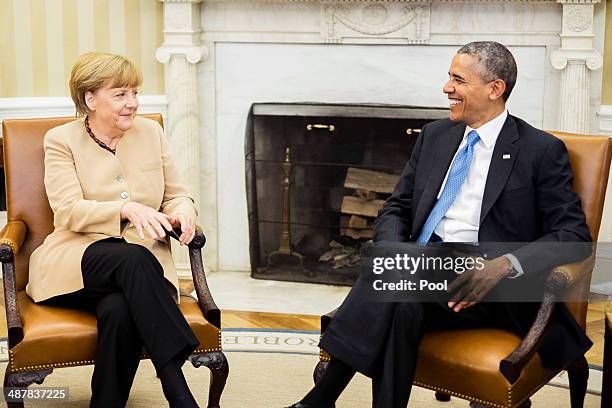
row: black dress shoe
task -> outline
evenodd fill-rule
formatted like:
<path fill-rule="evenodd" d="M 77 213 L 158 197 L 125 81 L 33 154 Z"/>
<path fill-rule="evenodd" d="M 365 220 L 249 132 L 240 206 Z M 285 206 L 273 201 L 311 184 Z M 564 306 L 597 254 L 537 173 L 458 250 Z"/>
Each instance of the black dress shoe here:
<path fill-rule="evenodd" d="M 287 408 L 315 408 L 309 405 L 303 404 L 302 402 L 298 402 L 290 406 L 286 407 Z"/>

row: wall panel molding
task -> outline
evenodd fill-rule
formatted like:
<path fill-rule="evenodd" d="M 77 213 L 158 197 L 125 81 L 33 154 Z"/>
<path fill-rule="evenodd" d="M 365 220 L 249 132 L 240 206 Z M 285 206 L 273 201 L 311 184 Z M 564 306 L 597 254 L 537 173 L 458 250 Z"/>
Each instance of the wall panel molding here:
<path fill-rule="evenodd" d="M 26 118 L 36 118 L 66 116 L 71 116 L 75 114 L 75 110 L 74 105 L 70 97 L 23 97 L 19 98 L 0 98 L 0 121 L 5 119 Z M 139 113 L 162 113 L 165 123 L 167 123 L 167 100 L 165 95 L 140 95 L 139 100 L 140 104 Z"/>

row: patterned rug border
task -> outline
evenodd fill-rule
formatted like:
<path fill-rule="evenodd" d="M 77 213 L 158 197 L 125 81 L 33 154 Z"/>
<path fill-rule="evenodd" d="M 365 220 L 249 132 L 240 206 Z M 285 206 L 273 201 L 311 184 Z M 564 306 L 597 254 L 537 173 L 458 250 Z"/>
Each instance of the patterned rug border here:
<path fill-rule="evenodd" d="M 276 332 L 289 333 L 310 334 L 314 334 L 319 335 L 320 332 L 317 330 L 308 330 L 290 329 L 278 328 L 280 329 L 272 328 L 226 328 L 221 330 L 224 332 L 243 332 L 247 331 L 252 332 Z"/>
<path fill-rule="evenodd" d="M 286 333 L 309 334 L 313 334 L 318 335 L 320 331 L 314 330 L 285 329 L 265 328 L 229 328 L 225 329 L 222 329 L 222 332 L 271 332 Z M 599 365 L 589 363 L 588 365 L 590 369 L 591 369 L 603 372 L 603 367 Z M 305 354 L 303 353 L 287 353 L 290 354 Z M 0 341 L 4 340 L 6 338 L 0 338 Z M 278 353 L 288 354 L 284 352 L 280 352 Z M 239 351 L 237 350 L 230 350 L 233 351 Z"/>
<path fill-rule="evenodd" d="M 305 334 L 314 334 L 318 335 L 320 331 L 312 330 L 284 329 L 263 328 L 229 328 L 225 329 L 222 329 L 222 332 L 275 332 L 282 333 Z M 225 350 L 229 352 L 249 352 L 272 353 L 287 354 L 310 355 L 318 355 L 318 353 L 298 352 L 270 351 L 260 351 L 235 349 L 233 350 Z M 603 366 L 588 363 L 589 369 L 603 372 Z M 0 337 L 0 343 L 4 342 L 8 343 L 8 337 Z M 8 361 L 8 359 L 0 357 L 0 363 Z"/>
<path fill-rule="evenodd" d="M 228 328 L 222 330 L 222 333 L 231 334 L 227 338 L 223 336 L 223 346 L 224 352 L 231 353 L 283 354 L 292 355 L 315 356 L 319 354 L 318 348 L 314 344 L 318 344 L 319 336 L 319 331 L 313 330 L 279 329 L 271 328 Z M 8 337 L 0 337 L 0 362 L 8 362 Z M 275 334 L 275 337 L 268 337 L 276 340 L 275 344 L 266 343 L 264 338 L 264 343 L 258 343 L 253 336 L 248 336 L 249 333 Z M 546 385 L 558 388 L 569 389 L 568 385 L 561 382 L 565 381 L 564 371 L 558 376 Z M 601 376 L 603 371 L 603 367 L 595 364 L 589 364 L 590 371 L 597 377 Z M 251 344 L 238 344 L 239 335 L 244 333 L 244 338 L 251 338 L 255 341 Z M 288 339 L 296 339 L 300 340 L 300 344 L 290 344 L 280 345 L 280 340 L 284 338 L 286 343 Z M 597 396 L 601 396 L 600 390 L 589 388 L 586 393 Z M 234 343 L 226 344 L 226 340 L 231 337 L 236 339 Z M 304 340 L 310 340 L 310 344 L 304 344 Z M 555 379 L 560 382 L 553 382 Z"/>

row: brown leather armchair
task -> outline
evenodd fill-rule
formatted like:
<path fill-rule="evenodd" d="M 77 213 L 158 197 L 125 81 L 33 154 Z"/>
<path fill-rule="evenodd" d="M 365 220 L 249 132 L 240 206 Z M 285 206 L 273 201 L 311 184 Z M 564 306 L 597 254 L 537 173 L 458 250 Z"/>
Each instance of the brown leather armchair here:
<path fill-rule="evenodd" d="M 452 395 L 486 406 L 497 407 L 527 407 L 531 405 L 529 397 L 559 373 L 544 368 L 536 351 L 549 322 L 557 295 L 561 291 L 570 291 L 572 299 L 587 298 L 595 256 L 594 252 L 587 260 L 573 264 L 560 266 L 551 271 L 540 309 L 527 335 L 522 339 L 512 332 L 499 329 L 473 329 L 426 332 L 420 347 L 414 385 L 436 391 L 436 398 L 441 401 L 448 401 Z M 574 188 L 580 197 L 592 237 L 598 237 L 612 154 L 612 140 L 607 137 L 574 135 L 565 133 L 552 132 L 567 145 L 574 176 Z M 567 368 L 569 376 L 572 408 L 582 407 L 586 391 L 588 375 L 588 366 L 584 356 Z M 566 305 L 580 326 L 585 329 L 588 302 L 573 302 Z M 315 369 L 314 377 L 315 383 L 323 372 L 330 357 L 325 351 L 321 350 L 320 360 Z M 333 317 L 335 311 L 321 317 L 322 333 Z"/>
<path fill-rule="evenodd" d="M 36 304 L 25 294 L 30 253 L 53 231 L 53 214 L 48 202 L 43 182 L 44 170 L 43 138 L 49 129 L 67 122 L 75 118 L 53 118 L 46 119 L 5 120 L 3 124 L 4 146 L 4 165 L 6 180 L 8 223 L 0 233 L 0 256 L 4 277 L 4 295 L 8 328 L 9 360 L 4 381 L 4 387 L 27 387 L 35 382 L 39 384 L 56 368 L 94 364 L 97 339 L 96 316 L 85 311 Z M 211 371 L 208 407 L 219 407 L 219 400 L 227 379 L 229 367 L 221 346 L 221 314 L 214 302 L 207 285 L 202 261 L 201 250 L 207 240 L 199 227 L 195 239 L 188 245 L 192 273 L 198 299 L 181 293 L 180 309 L 200 342 L 199 346 L 190 358 L 194 367 L 207 366 Z M 6 403 L 11 408 L 23 407 L 23 401 Z M 146 115 L 162 124 L 161 114 Z"/>

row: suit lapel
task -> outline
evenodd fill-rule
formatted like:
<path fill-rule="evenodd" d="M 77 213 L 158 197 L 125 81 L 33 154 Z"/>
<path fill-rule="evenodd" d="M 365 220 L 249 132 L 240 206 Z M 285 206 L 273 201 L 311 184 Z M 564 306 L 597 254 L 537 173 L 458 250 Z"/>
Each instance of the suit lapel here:
<path fill-rule="evenodd" d="M 519 148 L 515 143 L 518 139 L 518 133 L 515 121 L 509 114 L 496 141 L 486 181 L 481 209 L 480 220 L 481 225 L 505 186 L 519 152 Z"/>
<path fill-rule="evenodd" d="M 463 137 L 465 131 L 466 125 L 462 123 L 449 129 L 446 134 L 441 137 L 438 142 L 438 147 L 433 158 L 430 172 L 425 187 L 418 204 L 413 221 L 413 233 L 420 230 L 434 205 L 439 190 L 449 168 L 452 160 Z"/>

